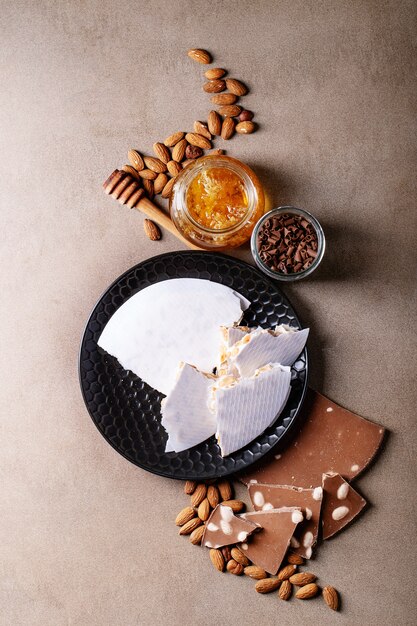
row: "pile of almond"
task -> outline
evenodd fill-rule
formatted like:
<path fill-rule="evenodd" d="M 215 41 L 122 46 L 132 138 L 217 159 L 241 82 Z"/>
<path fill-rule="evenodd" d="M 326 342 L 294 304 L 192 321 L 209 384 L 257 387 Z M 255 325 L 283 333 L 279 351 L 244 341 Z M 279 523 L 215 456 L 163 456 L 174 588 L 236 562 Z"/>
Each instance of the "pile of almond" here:
<path fill-rule="evenodd" d="M 338 611 L 340 604 L 339 594 L 333 586 L 318 587 L 316 574 L 299 570 L 299 567 L 305 564 L 305 560 L 300 556 L 290 551 L 276 576 L 269 576 L 265 570 L 251 563 L 245 554 L 241 551 L 237 545 L 232 545 L 217 549 L 209 549 L 209 555 L 212 565 L 220 572 L 228 572 L 237 576 L 244 575 L 257 581 L 254 588 L 260 595 L 276 591 L 278 596 L 281 600 L 288 601 L 296 588 L 295 599 L 306 600 L 316 597 L 320 594 L 329 608 Z M 204 531 L 205 524 L 209 517 L 212 510 L 220 503 L 231 508 L 235 514 L 243 512 L 246 506 L 244 502 L 233 498 L 233 491 L 230 482 L 225 479 L 208 484 L 186 481 L 183 491 L 190 496 L 190 505 L 181 510 L 175 520 L 175 524 L 180 527 L 179 535 L 188 535 L 191 543 L 195 545 L 200 545 Z"/>

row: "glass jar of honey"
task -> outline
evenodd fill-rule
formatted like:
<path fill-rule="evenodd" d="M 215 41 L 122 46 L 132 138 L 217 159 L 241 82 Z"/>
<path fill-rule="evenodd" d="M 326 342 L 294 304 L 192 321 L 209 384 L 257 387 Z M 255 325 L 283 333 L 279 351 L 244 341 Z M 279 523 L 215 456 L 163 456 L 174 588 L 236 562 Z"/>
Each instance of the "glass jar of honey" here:
<path fill-rule="evenodd" d="M 231 157 L 220 155 L 208 155 L 195 160 L 180 172 L 173 187 L 170 199 L 170 210 L 171 218 L 177 228 L 186 239 L 202 248 L 213 249 L 236 247 L 241 245 L 248 240 L 257 221 L 264 214 L 264 193 L 258 178 L 248 166 Z"/>

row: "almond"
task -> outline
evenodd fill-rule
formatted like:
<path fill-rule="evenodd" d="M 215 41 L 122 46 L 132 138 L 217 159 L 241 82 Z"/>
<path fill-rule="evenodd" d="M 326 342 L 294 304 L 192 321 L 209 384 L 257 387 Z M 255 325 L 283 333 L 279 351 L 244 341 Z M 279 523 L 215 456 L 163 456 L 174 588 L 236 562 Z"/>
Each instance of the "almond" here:
<path fill-rule="evenodd" d="M 179 162 L 183 160 L 184 159 L 187 143 L 186 139 L 181 139 L 174 147 L 172 151 L 172 160 Z"/>
<path fill-rule="evenodd" d="M 121 170 L 129 174 L 134 178 L 137 180 L 140 180 L 140 177 L 137 170 L 132 166 L 128 164 L 127 164 L 123 166 L 122 166 Z"/>
<path fill-rule="evenodd" d="M 212 68 L 207 70 L 204 74 L 205 77 L 209 80 L 213 80 L 222 78 L 226 73 L 226 70 L 225 70 L 221 68 Z"/>
<path fill-rule="evenodd" d="M 190 49 L 187 53 L 190 58 L 199 63 L 204 64 L 210 64 L 212 59 L 211 60 L 211 56 L 206 50 L 202 49 Z"/>
<path fill-rule="evenodd" d="M 161 238 L 161 232 L 159 226 L 150 220 L 145 218 L 144 223 L 144 229 L 146 234 L 150 240 L 155 241 L 160 240 Z M 181 525 L 187 522 L 182 522 L 181 524 L 177 524 L 177 525 Z M 194 515 L 194 510 L 193 512 L 193 517 Z M 188 519 L 185 521 L 189 521 Z"/>
<path fill-rule="evenodd" d="M 278 579 L 281 581 L 288 579 L 296 572 L 297 568 L 297 566 L 293 564 L 289 564 L 291 565 L 284 566 L 278 573 Z"/>
<path fill-rule="evenodd" d="M 194 517 L 194 518 L 185 523 L 180 529 L 179 531 L 179 535 L 187 535 L 191 534 L 194 530 L 202 524 L 202 520 L 198 517 Z"/>
<path fill-rule="evenodd" d="M 191 505 L 194 507 L 198 507 L 203 500 L 205 499 L 207 492 L 207 488 L 205 484 L 201 483 L 199 483 L 191 497 Z"/>
<path fill-rule="evenodd" d="M 177 176 L 182 169 L 182 165 L 176 161 L 172 160 L 168 162 L 167 167 L 169 172 L 173 177 Z"/>
<path fill-rule="evenodd" d="M 221 93 L 219 94 L 213 95 L 211 98 L 211 102 L 216 105 L 222 106 L 225 105 L 231 105 L 236 103 L 237 99 L 238 99 L 236 95 L 231 93 Z"/>
<path fill-rule="evenodd" d="M 204 533 L 205 527 L 204 525 L 201 525 L 195 529 L 190 535 L 189 537 L 190 541 L 193 545 L 197 545 L 201 544 L 202 537 Z"/>
<path fill-rule="evenodd" d="M 225 567 L 225 563 L 224 558 L 221 551 L 217 549 L 210 549 L 209 555 L 211 561 L 214 566 L 218 571 L 223 572 Z"/>
<path fill-rule="evenodd" d="M 239 134 L 250 134 L 254 132 L 256 128 L 255 123 L 251 121 L 241 121 L 243 122 L 239 122 L 236 126 L 236 132 Z"/>
<path fill-rule="evenodd" d="M 233 559 L 244 567 L 250 566 L 251 562 L 250 561 L 241 551 L 238 547 L 233 547 L 231 550 L 231 555 Z"/>
<path fill-rule="evenodd" d="M 135 207 L 145 194 L 145 190 L 143 188 L 139 188 L 129 199 L 126 203 L 127 207 L 131 208 Z"/>
<path fill-rule="evenodd" d="M 185 482 L 184 489 L 184 493 L 188 495 L 189 495 L 193 494 L 197 486 L 197 482 L 195 481 L 188 480 Z"/>
<path fill-rule="evenodd" d="M 209 112 L 208 119 L 208 128 L 211 134 L 214 135 L 220 135 L 222 122 L 220 115 L 216 112 L 216 111 L 212 110 Z"/>
<path fill-rule="evenodd" d="M 224 80 L 218 79 L 216 80 L 211 80 L 203 84 L 203 90 L 207 93 L 218 93 L 224 91 L 226 88 L 226 84 Z"/>
<path fill-rule="evenodd" d="M 244 568 L 244 574 L 254 579 L 259 580 L 267 578 L 268 575 L 264 569 L 258 566 L 254 565 L 250 565 Z"/>
<path fill-rule="evenodd" d="M 231 551 L 231 547 L 229 546 L 225 546 L 221 548 L 221 550 L 222 554 L 226 563 L 230 560 L 232 559 Z"/>
<path fill-rule="evenodd" d="M 185 133 L 181 131 L 179 131 L 167 137 L 164 141 L 164 145 L 168 147 L 172 147 L 176 145 L 185 135 Z"/>
<path fill-rule="evenodd" d="M 214 155 L 223 155 L 225 154 L 225 150 L 221 149 L 215 149 L 211 151 L 210 150 L 209 154 Z"/>
<path fill-rule="evenodd" d="M 339 604 L 340 604 L 338 592 L 334 587 L 330 586 L 325 586 L 322 591 L 322 593 L 324 600 L 329 607 L 331 609 L 335 611 L 339 610 Z"/>
<path fill-rule="evenodd" d="M 183 169 L 185 169 L 189 164 L 194 162 L 194 159 L 187 159 L 182 162 Z"/>
<path fill-rule="evenodd" d="M 170 197 L 176 178 L 174 177 L 169 180 L 162 191 L 162 197 L 166 199 Z"/>
<path fill-rule="evenodd" d="M 205 498 L 200 504 L 198 507 L 198 511 L 197 512 L 198 516 L 202 521 L 206 521 L 210 515 L 210 506 L 209 502 L 207 498 Z"/>
<path fill-rule="evenodd" d="M 281 582 L 276 578 L 265 578 L 257 582 L 255 586 L 255 590 L 259 593 L 266 594 L 264 593 L 269 593 L 275 590 L 279 587 Z"/>
<path fill-rule="evenodd" d="M 146 167 L 145 166 L 143 159 L 139 152 L 133 149 L 131 149 L 128 153 L 128 159 L 134 168 L 138 171 L 142 170 Z"/>
<path fill-rule="evenodd" d="M 289 580 L 285 580 L 283 581 L 282 581 L 281 585 L 278 591 L 278 595 L 282 600 L 287 601 L 291 597 L 292 591 L 292 586 Z"/>
<path fill-rule="evenodd" d="M 157 173 L 165 172 L 166 170 L 166 164 L 159 159 L 152 157 L 145 156 L 144 159 L 145 164 L 147 168 Z"/>
<path fill-rule="evenodd" d="M 311 583 L 299 588 L 295 595 L 296 598 L 306 600 L 304 599 L 309 599 L 314 597 L 318 594 L 319 590 L 319 588 L 316 583 Z"/>
<path fill-rule="evenodd" d="M 150 199 L 153 199 L 154 195 L 154 185 L 153 180 L 148 179 L 144 179 L 143 182 L 143 186 L 147 194 Z"/>
<path fill-rule="evenodd" d="M 168 176 L 164 173 L 160 173 L 154 181 L 154 193 L 157 194 L 161 193 L 161 192 L 165 186 L 168 181 Z"/>
<path fill-rule="evenodd" d="M 154 171 L 149 169 L 144 169 L 140 171 L 139 172 L 139 176 L 143 179 L 153 180 L 156 179 L 158 174 Z"/>
<path fill-rule="evenodd" d="M 226 568 L 229 572 L 235 575 L 242 575 L 244 570 L 243 566 L 237 562 L 232 558 L 232 559 L 228 561 Z"/>
<path fill-rule="evenodd" d="M 195 121 L 193 127 L 194 125 L 194 131 L 210 140 L 212 139 L 212 136 L 208 129 L 208 125 L 207 124 L 200 121 Z"/>
<path fill-rule="evenodd" d="M 187 133 L 185 137 L 186 141 L 192 145 L 199 147 L 205 150 L 208 149 L 212 148 L 212 145 L 210 141 L 205 137 L 197 133 Z"/>
<path fill-rule="evenodd" d="M 226 480 L 222 480 L 224 481 L 220 481 L 217 485 L 222 501 L 225 500 L 231 500 L 233 496 L 231 484 Z"/>
<path fill-rule="evenodd" d="M 246 507 L 245 503 L 239 500 L 228 500 L 222 502 L 222 505 L 230 507 L 233 511 L 234 513 L 238 513 L 242 512 L 245 508 Z"/>
<path fill-rule="evenodd" d="M 295 553 L 292 552 L 287 555 L 286 559 L 289 564 L 302 565 L 304 564 L 304 558 L 299 555 Z"/>
<path fill-rule="evenodd" d="M 178 526 L 182 526 L 189 521 L 195 517 L 195 512 L 193 508 L 189 506 L 187 506 L 179 512 L 175 520 L 175 524 Z"/>
<path fill-rule="evenodd" d="M 160 142 L 157 142 L 153 144 L 153 149 L 156 155 L 159 160 L 166 164 L 170 159 L 171 161 L 171 155 L 169 150 L 164 144 Z"/>
<path fill-rule="evenodd" d="M 208 488 L 207 493 L 207 497 L 211 507 L 214 509 L 219 503 L 220 499 L 219 491 L 215 485 L 210 485 Z"/>
<path fill-rule="evenodd" d="M 304 586 L 311 583 L 315 581 L 317 577 L 313 574 L 308 572 L 301 572 L 299 573 L 293 574 L 289 579 L 291 583 L 299 587 Z"/>
<path fill-rule="evenodd" d="M 240 106 L 236 105 L 232 104 L 234 105 L 230 105 L 222 106 L 219 110 L 219 114 L 224 117 L 238 117 L 242 110 Z"/>
<path fill-rule="evenodd" d="M 222 124 L 221 135 L 222 139 L 227 140 L 228 140 L 233 136 L 235 129 L 235 123 L 232 117 L 225 117 Z"/>
<path fill-rule="evenodd" d="M 247 94 L 248 92 L 248 88 L 240 81 L 236 79 L 232 78 L 228 78 L 225 82 L 226 82 L 227 88 L 231 93 L 239 97 Z"/>

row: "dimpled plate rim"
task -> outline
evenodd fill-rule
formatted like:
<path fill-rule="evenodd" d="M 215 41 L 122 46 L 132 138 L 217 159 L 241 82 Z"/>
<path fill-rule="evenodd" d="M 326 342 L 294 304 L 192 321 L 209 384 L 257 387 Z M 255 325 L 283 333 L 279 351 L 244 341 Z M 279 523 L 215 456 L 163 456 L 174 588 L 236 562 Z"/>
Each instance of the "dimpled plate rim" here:
<path fill-rule="evenodd" d="M 145 260 L 125 272 L 108 287 L 95 305 L 86 325 L 81 342 L 79 356 L 79 380 L 84 401 L 94 424 L 109 444 L 126 459 L 141 468 L 161 476 L 178 479 L 204 480 L 223 477 L 242 471 L 260 459 L 279 443 L 281 448 L 292 432 L 306 394 L 308 374 L 307 348 L 303 351 L 292 367 L 292 388 L 286 407 L 272 426 L 245 447 L 224 458 L 214 437 L 188 450 L 178 453 L 165 453 L 166 432 L 160 424 L 160 402 L 163 396 L 132 373 L 123 369 L 115 359 L 98 348 L 97 341 L 110 316 L 130 297 L 145 287 L 162 280 L 184 277 L 212 280 L 230 287 L 251 300 L 251 305 L 244 315 L 241 324 L 269 327 L 284 322 L 301 328 L 298 318 L 288 300 L 272 280 L 251 265 L 224 254 L 194 251 L 179 251 L 165 253 Z"/>

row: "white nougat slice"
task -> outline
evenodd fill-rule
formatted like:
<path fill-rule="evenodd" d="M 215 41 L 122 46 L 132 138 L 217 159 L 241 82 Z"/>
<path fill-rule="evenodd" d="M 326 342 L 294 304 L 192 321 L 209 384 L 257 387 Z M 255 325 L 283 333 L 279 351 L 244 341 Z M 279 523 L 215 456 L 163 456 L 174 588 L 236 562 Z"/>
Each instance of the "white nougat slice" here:
<path fill-rule="evenodd" d="M 178 363 L 182 361 L 194 365 L 202 371 L 211 372 L 218 364 L 218 351 L 222 336 L 220 327 L 224 325 L 228 326 L 240 322 L 244 310 L 249 307 L 250 302 L 228 287 L 212 281 L 188 278 L 178 278 L 156 283 L 140 291 L 124 303 L 113 315 L 105 327 L 98 341 L 99 346 L 117 359 L 124 368 L 130 370 L 154 388 L 167 395 L 175 383 Z"/>
<path fill-rule="evenodd" d="M 270 363 L 279 363 L 285 366 L 291 366 L 304 348 L 309 334 L 309 329 L 297 330 L 281 324 L 275 330 L 259 328 L 245 335 L 228 349 L 227 358 L 227 371 L 246 377 L 253 375 L 256 369 Z M 232 336 L 236 335 L 233 331 Z"/>
<path fill-rule="evenodd" d="M 216 436 L 221 449 L 222 456 L 226 456 L 248 444 L 272 424 L 282 411 L 288 399 L 290 392 L 291 375 L 290 368 L 277 364 L 270 364 L 254 372 L 256 373 L 250 378 L 237 378 L 232 375 L 227 375 L 221 378 L 214 384 L 213 391 L 217 422 L 217 429 Z"/>
<path fill-rule="evenodd" d="M 214 380 L 213 376 L 202 372 L 188 364 L 181 363 L 175 385 L 168 395 L 161 403 L 162 418 L 161 423 L 169 435 L 166 447 L 166 452 L 180 452 L 199 444 L 216 433 L 216 416 L 209 408 L 208 403 Z"/>

